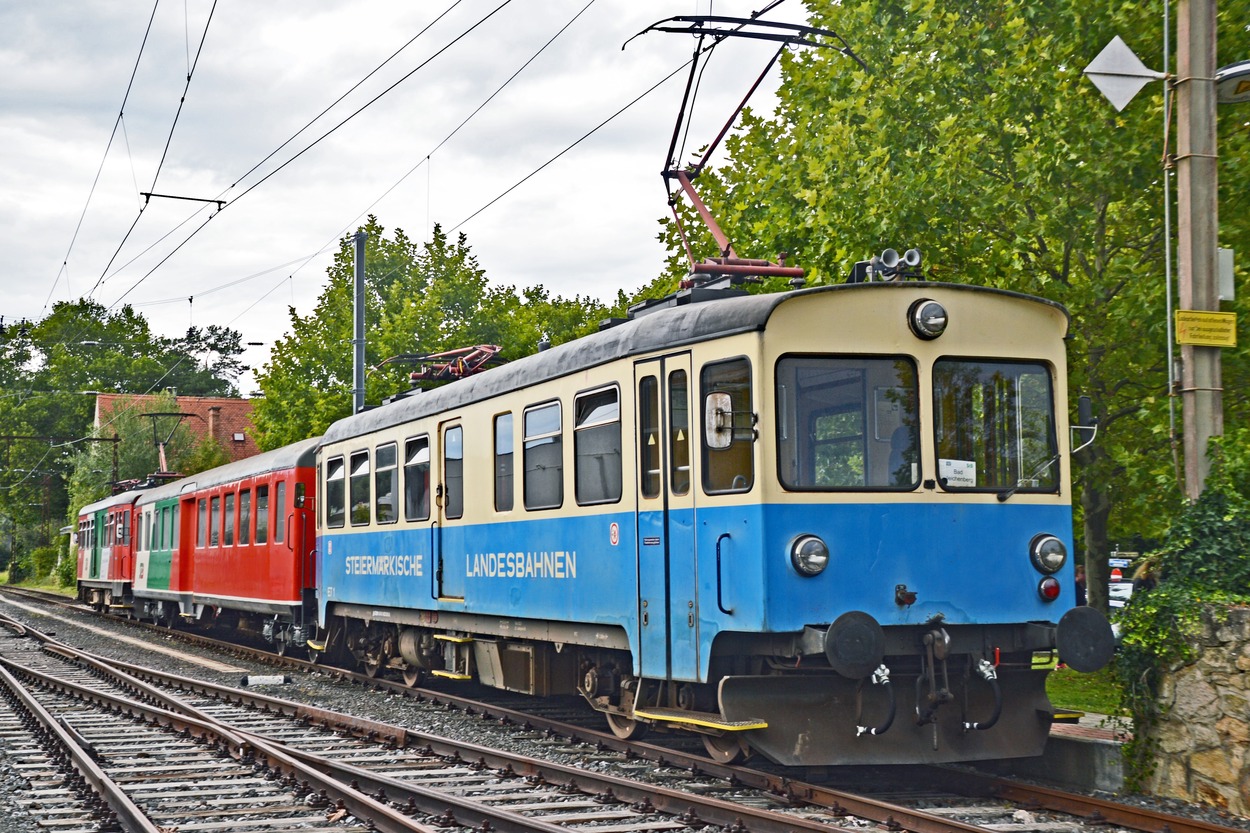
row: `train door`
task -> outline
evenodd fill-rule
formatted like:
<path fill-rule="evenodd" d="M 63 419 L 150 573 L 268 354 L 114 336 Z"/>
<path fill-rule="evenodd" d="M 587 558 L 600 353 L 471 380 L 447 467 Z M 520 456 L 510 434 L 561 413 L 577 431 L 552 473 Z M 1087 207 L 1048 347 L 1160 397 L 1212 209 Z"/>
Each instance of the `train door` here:
<path fill-rule="evenodd" d="M 690 357 L 688 353 L 635 363 L 635 384 L 637 389 L 639 461 L 637 528 L 640 600 L 638 614 L 641 675 L 645 677 L 699 680 L 697 581 L 694 526 L 695 507 L 691 456 Z"/>
<path fill-rule="evenodd" d="M 439 428 L 439 476 L 436 494 L 437 524 L 434 534 L 435 544 L 435 575 L 436 597 L 441 600 L 464 601 L 466 557 L 464 529 L 460 522 L 464 511 L 464 428 L 459 422 L 442 423 Z"/>
<path fill-rule="evenodd" d="M 100 576 L 100 568 L 102 556 L 101 551 L 103 545 L 104 529 L 102 524 L 103 512 L 97 512 L 92 515 L 90 522 L 90 554 L 89 567 L 86 577 L 93 580 Z"/>
<path fill-rule="evenodd" d="M 112 557 L 114 551 L 117 519 L 115 514 L 111 509 L 107 509 L 102 512 L 103 526 L 103 533 L 100 538 L 98 570 L 93 574 L 93 578 L 108 580 L 110 576 L 112 565 Z"/>

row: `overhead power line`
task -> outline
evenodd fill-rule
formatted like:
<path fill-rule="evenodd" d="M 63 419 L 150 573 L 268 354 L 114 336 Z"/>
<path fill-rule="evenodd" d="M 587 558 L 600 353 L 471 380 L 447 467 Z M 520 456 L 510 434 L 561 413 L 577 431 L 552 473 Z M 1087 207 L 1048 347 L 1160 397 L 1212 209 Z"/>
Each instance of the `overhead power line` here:
<path fill-rule="evenodd" d="M 122 123 L 123 116 L 146 45 L 160 0 L 156 0 L 154 4 L 122 102 L 99 167 L 96 173 L 61 266 L 45 301 L 43 309 L 46 310 L 53 294 L 60 280 L 61 273 L 68 270 L 68 260 L 73 249 L 104 167 L 112 144 Z"/>
<path fill-rule="evenodd" d="M 194 61 L 188 69 L 184 89 L 168 133 L 163 151 L 154 174 L 148 194 L 149 198 L 154 190 L 162 168 L 167 156 L 170 144 L 181 114 L 195 69 L 198 64 L 217 4 L 215 0 L 210 9 Z M 146 200 L 141 206 L 135 218 L 97 279 L 90 292 L 87 293 L 88 297 L 100 286 L 112 265 L 136 227 L 148 204 Z"/>

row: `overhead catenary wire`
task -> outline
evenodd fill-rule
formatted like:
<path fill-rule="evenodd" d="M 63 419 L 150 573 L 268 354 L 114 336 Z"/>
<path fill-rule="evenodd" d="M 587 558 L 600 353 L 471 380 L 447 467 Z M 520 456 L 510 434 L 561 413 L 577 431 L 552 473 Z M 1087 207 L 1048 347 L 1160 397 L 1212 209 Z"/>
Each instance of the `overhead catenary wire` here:
<path fill-rule="evenodd" d="M 333 240 L 338 240 L 354 225 L 419 169 L 425 165 L 429 174 L 433 156 L 507 87 L 597 1 L 590 0 L 574 14 L 571 18 L 450 132 L 429 151 L 413 166 L 365 208 L 354 217 L 352 221 L 337 232 Z M 426 210 L 428 223 L 430 186 L 427 178 L 427 201 Z M 331 243 L 326 243 L 322 248 L 323 252 Z"/>
<path fill-rule="evenodd" d="M 193 63 L 189 66 L 183 91 L 166 139 L 162 154 L 155 170 L 149 192 L 154 191 L 162 169 L 189 90 L 195 67 L 198 65 L 217 4 L 214 0 L 204 27 L 199 45 Z M 134 220 L 123 236 L 117 247 L 97 279 L 95 284 L 87 294 L 89 298 L 105 279 L 108 271 L 135 229 L 146 208 L 147 200 L 140 207 Z"/>
<path fill-rule="evenodd" d="M 510 4 L 513 0 L 505 0 L 482 17 L 420 64 L 366 102 L 264 176 L 247 187 L 229 203 L 211 215 L 156 264 L 135 281 L 110 307 L 115 306 L 123 300 L 175 254 L 201 232 L 209 221 L 233 205 L 278 173 L 283 170 L 418 72 L 481 26 L 501 10 Z M 219 196 L 223 197 L 231 189 L 227 188 Z"/>
<path fill-rule="evenodd" d="M 110 150 L 119 128 L 122 124 L 124 113 L 153 24 L 160 0 L 155 1 L 123 98 L 119 111 L 103 155 L 64 257 L 61 268 L 53 282 L 43 306 L 45 311 L 60 280 L 61 272 L 68 272 L 68 261 L 76 242 L 87 212 L 103 171 Z"/>
<path fill-rule="evenodd" d="M 305 152 L 358 115 L 385 95 L 393 90 L 401 83 L 409 78 L 456 43 L 475 30 L 506 6 L 510 4 L 511 0 L 503 0 L 505 1 L 496 7 L 455 38 L 397 81 L 355 111 L 313 142 L 273 171 L 257 182 L 248 187 L 236 200 L 253 190 L 270 177 L 288 165 Z M 196 227 L 170 251 L 140 277 L 126 290 L 110 304 L 106 308 L 112 310 L 158 269 L 162 267 L 169 259 L 200 233 L 204 228 L 222 209 L 217 210 Z M 156 245 L 165 240 L 175 231 L 184 226 L 207 208 L 206 205 L 199 208 L 180 223 L 126 264 L 128 266 L 144 254 L 153 249 Z M 394 57 L 402 48 L 368 74 L 366 78 L 371 76 Z M 430 26 L 426 25 L 418 35 L 408 41 L 408 45 L 423 33 L 429 30 Z M 464 0 L 457 0 L 446 10 L 451 11 Z M 291 137 L 298 136 L 306 128 L 302 128 Z M 308 262 L 319 253 L 315 253 L 307 257 Z M 116 276 L 120 272 L 120 268 L 118 272 L 114 272 L 109 278 Z M 252 171 L 256 170 L 260 165 L 252 166 Z M 290 138 L 283 145 L 289 144 Z M 272 153 L 265 158 L 272 158 Z M 356 84 L 352 90 L 360 85 Z M 97 288 L 101 281 L 97 281 Z M 446 14 L 445 11 L 439 18 Z M 342 95 L 338 100 L 342 101 Z"/>

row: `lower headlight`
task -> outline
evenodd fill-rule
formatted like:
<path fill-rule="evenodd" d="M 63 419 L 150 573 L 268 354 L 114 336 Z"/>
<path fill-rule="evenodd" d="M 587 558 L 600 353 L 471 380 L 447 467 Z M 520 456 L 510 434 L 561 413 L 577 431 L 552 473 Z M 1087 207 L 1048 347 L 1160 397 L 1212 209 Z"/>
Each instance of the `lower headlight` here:
<path fill-rule="evenodd" d="M 791 562 L 797 572 L 805 576 L 814 576 L 819 574 L 827 567 L 829 559 L 829 549 L 823 540 L 813 535 L 804 535 L 799 537 L 792 543 L 790 554 Z"/>
<path fill-rule="evenodd" d="M 1067 554 L 1066 547 L 1062 541 L 1053 535 L 1045 534 L 1039 534 L 1032 539 L 1029 549 L 1031 562 L 1038 571 L 1047 574 L 1053 574 L 1062 568 L 1066 562 Z"/>

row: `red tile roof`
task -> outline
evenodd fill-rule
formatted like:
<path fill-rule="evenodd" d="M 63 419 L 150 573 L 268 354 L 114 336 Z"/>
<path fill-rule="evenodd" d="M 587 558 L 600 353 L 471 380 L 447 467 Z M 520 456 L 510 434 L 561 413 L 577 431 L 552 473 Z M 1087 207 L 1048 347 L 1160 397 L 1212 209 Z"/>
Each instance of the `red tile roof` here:
<path fill-rule="evenodd" d="M 183 422 L 197 442 L 210 436 L 218 442 L 233 462 L 256 454 L 260 451 L 250 433 L 253 427 L 251 416 L 253 406 L 250 400 L 218 397 L 174 396 L 175 410 L 188 416 Z M 137 406 L 139 411 L 152 410 L 141 406 L 160 400 L 157 396 L 130 394 L 98 394 L 96 404 L 94 425 L 98 428 L 103 422 L 107 422 L 116 410 Z"/>

